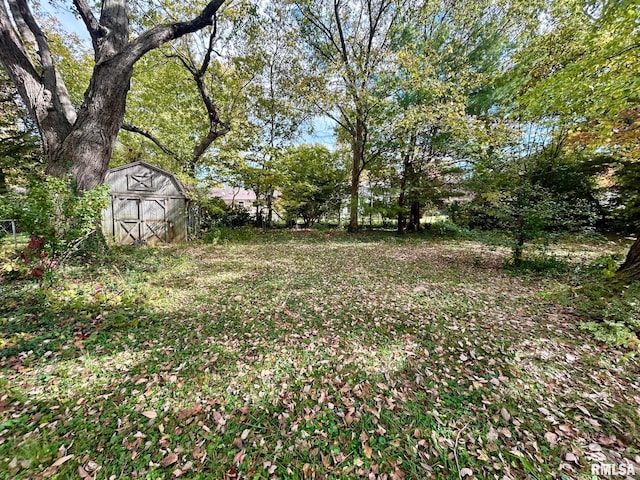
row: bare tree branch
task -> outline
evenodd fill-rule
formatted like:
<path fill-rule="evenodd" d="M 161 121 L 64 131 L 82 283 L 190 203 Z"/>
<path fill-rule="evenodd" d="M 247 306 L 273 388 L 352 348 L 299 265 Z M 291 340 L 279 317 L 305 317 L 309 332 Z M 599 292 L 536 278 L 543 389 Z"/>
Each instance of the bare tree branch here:
<path fill-rule="evenodd" d="M 201 66 L 198 72 L 199 76 L 203 76 L 206 72 L 209 66 L 214 46 L 215 39 L 217 35 L 217 15 L 214 15 L 213 28 L 211 33 L 209 37 L 209 41 L 207 49 Z"/>
<path fill-rule="evenodd" d="M 340 44 L 340 51 L 345 67 L 349 68 L 349 60 L 345 37 L 344 33 L 339 9 L 340 5 L 340 0 L 334 0 L 334 13 L 339 36 Z"/>
<path fill-rule="evenodd" d="M 124 60 L 127 64 L 132 65 L 145 54 L 167 42 L 181 37 L 187 34 L 195 32 L 215 22 L 215 15 L 225 0 L 211 0 L 198 16 L 189 21 L 160 25 L 146 31 L 130 43 L 123 52 Z"/>
<path fill-rule="evenodd" d="M 38 71 L 14 27 L 4 2 L 0 2 L 0 53 L 0 61 L 6 68 L 8 74 L 18 91 L 40 132 L 47 131 L 41 135 L 43 148 L 46 149 L 60 141 L 68 132 L 71 127 L 71 120 L 74 116 L 58 111 L 54 102 L 55 90 L 53 95 L 45 85 L 44 80 Z"/>
<path fill-rule="evenodd" d="M 152 142 L 164 153 L 178 161 L 180 160 L 178 155 L 170 149 L 164 145 L 161 141 L 150 132 L 131 124 L 127 123 L 123 123 L 121 127 L 123 130 L 138 134 L 146 138 Z"/>
<path fill-rule="evenodd" d="M 210 34 L 206 52 L 200 66 L 196 66 L 191 50 L 187 49 L 187 57 L 174 48 L 175 54 L 165 55 L 168 58 L 173 58 L 178 60 L 192 76 L 202 101 L 207 112 L 209 127 L 207 134 L 201 138 L 197 145 L 194 147 L 190 161 L 190 166 L 192 170 L 198 161 L 204 154 L 215 140 L 223 136 L 230 131 L 230 127 L 228 123 L 222 121 L 220 117 L 218 107 L 209 92 L 204 77 L 209 67 L 214 46 L 215 38 L 217 34 L 217 21 L 214 19 L 212 30 Z"/>
<path fill-rule="evenodd" d="M 33 46 L 34 50 L 37 48 L 36 38 L 27 25 L 25 21 L 15 0 L 8 0 L 7 2 L 13 17 L 14 21 L 19 33 L 22 38 L 24 43 Z"/>
<path fill-rule="evenodd" d="M 613 54 L 607 57 L 607 60 L 611 60 L 617 57 L 622 55 L 627 52 L 637 48 L 640 48 L 640 43 L 636 43 L 634 44 L 628 45 L 628 46 Z"/>
<path fill-rule="evenodd" d="M 70 100 L 66 87 L 54 65 L 52 56 L 48 44 L 48 40 L 35 20 L 25 0 L 15 0 L 19 11 L 20 16 L 24 21 L 29 29 L 35 37 L 41 66 L 43 71 L 42 78 L 45 86 L 52 96 L 53 103 L 65 117 L 69 125 L 74 124 L 76 117 L 76 112 Z"/>
<path fill-rule="evenodd" d="M 93 14 L 87 0 L 73 0 L 73 3 L 77 9 L 91 37 L 94 50 L 97 54 L 99 50 L 100 39 L 107 34 L 106 28 L 101 25 Z"/>
<path fill-rule="evenodd" d="M 15 29 L 7 11 L 4 2 L 0 0 L 0 40 L 3 47 L 0 51 L 0 56 L 3 60 L 4 66 L 11 63 L 4 60 L 15 59 L 26 73 L 32 74 L 36 80 L 38 77 L 35 67 L 30 59 L 26 50 L 20 40 L 20 36 Z M 23 22 L 16 21 L 16 24 L 22 23 L 29 35 L 30 31 Z M 32 42 L 35 44 L 35 37 Z"/>

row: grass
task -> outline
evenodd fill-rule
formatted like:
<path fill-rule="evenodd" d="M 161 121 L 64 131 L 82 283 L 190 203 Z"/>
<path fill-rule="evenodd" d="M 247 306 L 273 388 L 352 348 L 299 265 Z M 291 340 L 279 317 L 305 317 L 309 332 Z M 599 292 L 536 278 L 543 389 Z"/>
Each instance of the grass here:
<path fill-rule="evenodd" d="M 558 303 L 551 291 L 570 291 L 579 268 L 558 269 L 551 276 L 534 271 L 505 271 L 502 267 L 509 252 L 475 242 L 392 236 L 374 232 L 357 237 L 330 232 L 256 233 L 252 240 L 166 248 L 115 249 L 108 263 L 100 267 L 81 265 L 66 267 L 58 285 L 43 291 L 29 281 L 0 284 L 0 477 L 9 478 L 94 478 L 364 478 L 589 478 L 593 462 L 640 461 L 639 362 L 634 353 L 601 345 L 579 329 L 580 319 L 570 306 Z M 593 256 L 611 251 L 607 244 L 592 247 Z"/>

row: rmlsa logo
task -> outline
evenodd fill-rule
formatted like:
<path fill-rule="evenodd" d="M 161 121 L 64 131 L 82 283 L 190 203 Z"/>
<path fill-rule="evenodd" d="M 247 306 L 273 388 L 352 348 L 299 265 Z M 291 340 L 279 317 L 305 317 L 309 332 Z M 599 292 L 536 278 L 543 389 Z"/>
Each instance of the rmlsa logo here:
<path fill-rule="evenodd" d="M 631 476 L 635 475 L 634 467 L 631 463 L 627 462 L 620 463 L 622 464 L 607 463 L 591 464 L 591 475 L 614 476 Z"/>

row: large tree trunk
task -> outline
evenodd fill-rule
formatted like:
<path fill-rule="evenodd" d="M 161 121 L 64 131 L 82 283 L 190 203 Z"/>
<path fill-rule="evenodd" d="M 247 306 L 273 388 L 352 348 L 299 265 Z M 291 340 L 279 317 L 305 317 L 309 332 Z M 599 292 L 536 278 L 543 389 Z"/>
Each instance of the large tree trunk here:
<path fill-rule="evenodd" d="M 359 185 L 360 187 L 360 178 L 364 161 L 364 128 L 361 122 L 357 119 L 356 124 L 356 129 L 352 144 L 352 170 L 350 192 L 350 219 L 348 229 L 349 232 L 356 232 L 358 229 Z"/>
<path fill-rule="evenodd" d="M 413 164 L 413 156 L 417 139 L 416 135 L 412 133 L 409 138 L 405 151 L 403 153 L 403 168 L 400 187 L 400 194 L 398 200 L 398 234 L 405 234 L 407 226 L 407 213 L 405 209 L 405 206 L 407 202 L 407 188 L 413 180 L 415 176 L 415 170 Z"/>
<path fill-rule="evenodd" d="M 273 223 L 273 202 L 274 192 L 272 191 L 271 190 L 267 196 L 267 218 L 265 224 L 266 227 L 271 228 Z"/>
<path fill-rule="evenodd" d="M 81 191 L 90 189 L 100 184 L 104 179 L 120 127 L 123 123 L 127 96 L 134 67 L 118 65 L 118 56 L 111 60 L 100 64 L 95 67 L 89 88 L 85 97 L 85 102 L 79 110 L 77 119 L 70 133 L 59 148 L 51 149 L 47 152 L 47 174 L 59 176 L 71 173 L 76 183 L 76 188 Z"/>
<path fill-rule="evenodd" d="M 403 164 L 403 170 L 401 179 L 400 192 L 398 199 L 398 219 L 397 232 L 400 234 L 404 234 L 406 230 L 406 212 L 405 210 L 406 198 L 407 176 L 408 160 L 406 155 Z"/>
<path fill-rule="evenodd" d="M 420 222 L 421 216 L 420 201 L 417 199 L 413 199 L 411 205 L 409 219 L 409 223 L 407 227 L 407 231 L 415 232 L 419 231 L 421 228 Z"/>
<path fill-rule="evenodd" d="M 640 280 L 640 232 L 638 232 L 637 238 L 631 247 L 623 264 L 616 273 L 615 278 L 622 280 L 626 283 Z"/>
<path fill-rule="evenodd" d="M 349 232 L 356 232 L 358 229 L 358 217 L 359 195 L 360 176 L 361 152 L 354 147 L 352 157 L 352 170 L 350 190 L 350 213 L 348 229 Z"/>
<path fill-rule="evenodd" d="M 1 167 L 0 168 L 0 195 L 5 194 L 8 190 L 6 180 L 6 175 Z"/>

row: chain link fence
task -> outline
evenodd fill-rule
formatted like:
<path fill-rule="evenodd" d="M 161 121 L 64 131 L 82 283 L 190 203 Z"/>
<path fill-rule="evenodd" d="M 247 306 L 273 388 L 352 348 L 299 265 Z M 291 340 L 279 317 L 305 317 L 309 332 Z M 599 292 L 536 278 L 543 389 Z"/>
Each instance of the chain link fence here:
<path fill-rule="evenodd" d="M 0 219 L 0 243 L 5 243 L 7 239 L 15 245 L 16 249 L 18 244 L 17 239 L 17 234 L 16 219 Z"/>

